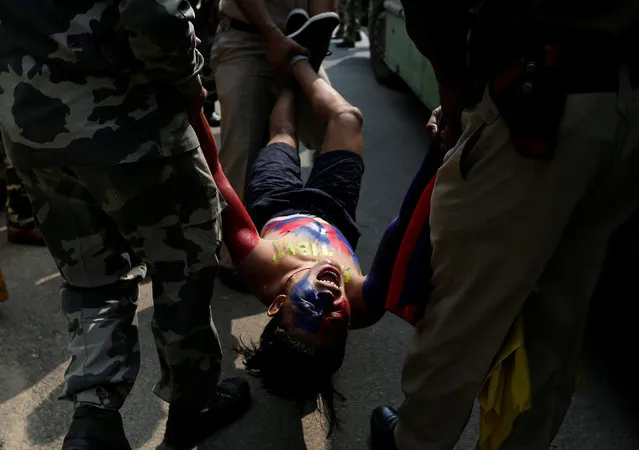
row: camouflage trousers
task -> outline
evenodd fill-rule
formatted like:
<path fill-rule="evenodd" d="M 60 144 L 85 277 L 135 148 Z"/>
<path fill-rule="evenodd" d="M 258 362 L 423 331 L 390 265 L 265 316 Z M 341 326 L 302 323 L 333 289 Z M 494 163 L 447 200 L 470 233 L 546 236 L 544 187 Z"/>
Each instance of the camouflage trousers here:
<path fill-rule="evenodd" d="M 359 28 L 359 24 L 358 20 L 362 11 L 362 0 L 340 0 L 339 9 L 340 22 L 343 29 L 340 36 L 345 40 L 355 42 Z"/>
<path fill-rule="evenodd" d="M 197 150 L 169 158 L 105 167 L 81 167 L 36 169 L 20 172 L 33 203 L 36 220 L 65 283 L 61 289 L 62 309 L 68 324 L 71 360 L 65 376 L 63 398 L 108 409 L 119 409 L 133 385 L 140 366 L 140 358 L 137 325 L 135 316 L 140 282 L 146 277 L 147 267 L 152 281 L 154 308 L 151 325 L 160 361 L 161 376 L 153 391 L 165 401 L 198 406 L 214 396 L 219 375 L 222 351 L 210 310 L 214 280 L 218 267 L 218 254 L 221 238 L 220 214 L 223 203 L 201 152 Z"/>
<path fill-rule="evenodd" d="M 0 140 L 0 182 L 4 183 L 6 187 L 6 196 L 7 224 L 8 228 L 30 230 L 36 226 L 33 217 L 32 207 L 23 184 L 18 175 L 16 169 L 12 166 L 7 157 Z"/>

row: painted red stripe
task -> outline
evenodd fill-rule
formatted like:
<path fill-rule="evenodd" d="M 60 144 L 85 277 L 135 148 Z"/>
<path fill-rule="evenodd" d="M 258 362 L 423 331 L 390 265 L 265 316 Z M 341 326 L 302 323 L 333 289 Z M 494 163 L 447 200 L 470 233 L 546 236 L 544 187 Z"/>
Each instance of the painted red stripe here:
<path fill-rule="evenodd" d="M 408 226 L 400 247 L 396 260 L 392 276 L 386 301 L 386 309 L 396 314 L 405 319 L 410 320 L 405 314 L 412 312 L 414 315 L 415 305 L 409 305 L 398 308 L 398 305 L 406 278 L 408 266 L 416 243 L 423 228 L 429 219 L 430 215 L 432 193 L 434 188 L 436 177 L 433 177 L 422 193 Z"/>

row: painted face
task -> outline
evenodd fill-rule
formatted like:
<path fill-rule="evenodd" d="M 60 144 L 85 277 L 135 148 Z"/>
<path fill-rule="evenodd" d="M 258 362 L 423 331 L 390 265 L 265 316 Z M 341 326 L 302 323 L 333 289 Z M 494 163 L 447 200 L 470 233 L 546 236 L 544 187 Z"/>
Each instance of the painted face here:
<path fill-rule="evenodd" d="M 342 336 L 347 329 L 350 321 L 350 305 L 344 295 L 343 278 L 339 270 L 332 265 L 324 263 L 315 266 L 309 270 L 307 274 L 291 286 L 288 296 L 292 310 L 294 327 L 302 331 L 315 336 L 322 341 L 330 341 Z"/>

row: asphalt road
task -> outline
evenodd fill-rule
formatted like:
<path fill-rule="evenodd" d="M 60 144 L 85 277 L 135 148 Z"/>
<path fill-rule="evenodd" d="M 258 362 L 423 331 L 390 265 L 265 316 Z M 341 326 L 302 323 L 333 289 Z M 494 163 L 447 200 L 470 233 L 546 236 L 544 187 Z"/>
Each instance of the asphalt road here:
<path fill-rule="evenodd" d="M 60 312 L 57 291 L 60 280 L 47 250 L 7 245 L 0 249 L 0 262 L 9 286 L 11 299 L 0 307 L 0 448 L 10 450 L 59 448 L 70 419 L 72 405 L 55 399 L 60 391 L 66 363 L 64 322 Z M 369 412 L 381 403 L 398 404 L 402 398 L 399 381 L 404 350 L 411 335 L 411 327 L 389 315 L 373 328 L 351 333 L 345 364 L 338 375 L 338 388 L 348 399 L 339 412 L 344 425 L 328 440 L 319 414 L 301 415 L 294 405 L 269 397 L 253 380 L 254 406 L 245 417 L 200 447 L 204 449 L 247 450 L 277 449 L 342 450 L 367 448 Z M 425 153 L 428 144 L 423 127 L 428 114 L 411 94 L 391 91 L 377 85 L 372 77 L 366 39 L 353 50 L 336 50 L 328 60 L 327 71 L 333 83 L 345 97 L 364 112 L 366 167 L 358 218 L 363 234 L 358 252 L 364 268 L 368 268 L 381 233 L 397 211 L 405 190 Z M 584 383 L 553 447 L 560 449 L 639 449 L 639 416 L 636 406 L 639 396 L 629 396 L 628 391 L 635 390 L 632 380 L 621 379 L 611 370 L 601 352 L 585 359 Z M 149 327 L 151 315 L 150 289 L 146 286 L 139 307 L 139 321 L 141 329 L 142 369 L 134 389 L 123 410 L 127 433 L 134 448 L 151 449 L 161 440 L 167 407 L 150 392 L 159 369 Z M 266 321 L 263 307 L 253 298 L 230 291 L 219 283 L 213 304 L 215 320 L 226 350 L 223 372 L 225 376 L 241 374 L 241 365 L 232 349 L 237 342 L 256 339 Z M 475 413 L 457 448 L 472 449 L 477 433 L 477 418 Z M 442 416 L 446 414 L 446 405 L 441 405 Z"/>

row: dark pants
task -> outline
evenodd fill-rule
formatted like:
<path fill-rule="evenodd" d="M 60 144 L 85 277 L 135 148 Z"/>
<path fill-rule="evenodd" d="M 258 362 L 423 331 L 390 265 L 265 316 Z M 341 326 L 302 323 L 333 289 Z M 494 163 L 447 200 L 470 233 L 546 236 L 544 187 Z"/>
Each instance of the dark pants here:
<path fill-rule="evenodd" d="M 360 234 L 356 224 L 356 210 L 359 199 L 364 166 L 362 157 L 348 150 L 330 152 L 320 155 L 315 161 L 309 178 L 305 185 L 301 177 L 300 161 L 297 149 L 283 143 L 278 143 L 267 146 L 258 153 L 250 174 L 245 200 L 248 211 L 259 231 L 271 218 L 295 214 L 307 214 L 322 218 L 341 231 L 354 249 L 356 247 Z"/>

